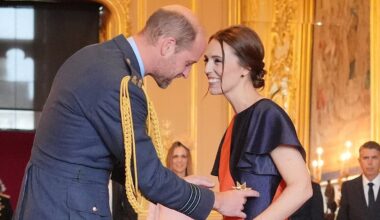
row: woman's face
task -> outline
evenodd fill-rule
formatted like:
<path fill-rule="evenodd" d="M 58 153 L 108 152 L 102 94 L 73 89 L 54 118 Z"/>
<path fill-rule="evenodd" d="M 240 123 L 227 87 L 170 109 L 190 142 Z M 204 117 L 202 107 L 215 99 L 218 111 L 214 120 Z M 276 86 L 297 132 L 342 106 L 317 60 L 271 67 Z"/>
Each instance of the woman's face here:
<path fill-rule="evenodd" d="M 209 86 L 209 90 L 212 95 L 226 94 L 228 93 L 236 87 L 240 81 L 242 75 L 248 71 L 240 65 L 238 57 L 234 54 L 234 50 L 229 45 L 224 42 L 223 44 L 224 52 L 224 70 L 223 72 L 222 55 L 222 49 L 220 44 L 217 40 L 213 39 L 209 43 L 204 55 L 205 67 L 205 73 L 208 79 Z"/>
<path fill-rule="evenodd" d="M 188 157 L 186 149 L 180 146 L 181 147 L 176 147 L 173 152 L 172 159 L 172 171 L 176 173 L 179 176 L 184 177 L 186 174 L 187 165 L 188 161 Z"/>

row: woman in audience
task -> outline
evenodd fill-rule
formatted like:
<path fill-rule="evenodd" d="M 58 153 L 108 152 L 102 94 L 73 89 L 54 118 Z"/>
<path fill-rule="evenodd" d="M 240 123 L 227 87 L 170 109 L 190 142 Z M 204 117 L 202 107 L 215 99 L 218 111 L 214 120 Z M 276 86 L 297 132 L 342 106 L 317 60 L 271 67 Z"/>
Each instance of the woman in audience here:
<path fill-rule="evenodd" d="M 192 161 L 191 154 L 189 148 L 180 142 L 176 140 L 169 149 L 167 154 L 166 161 L 166 166 L 180 177 L 184 178 L 187 176 L 192 175 L 193 171 L 192 170 Z M 168 208 L 159 204 L 150 203 L 149 205 L 148 216 L 147 220 L 191 220 L 191 218 L 181 213 L 174 210 Z"/>

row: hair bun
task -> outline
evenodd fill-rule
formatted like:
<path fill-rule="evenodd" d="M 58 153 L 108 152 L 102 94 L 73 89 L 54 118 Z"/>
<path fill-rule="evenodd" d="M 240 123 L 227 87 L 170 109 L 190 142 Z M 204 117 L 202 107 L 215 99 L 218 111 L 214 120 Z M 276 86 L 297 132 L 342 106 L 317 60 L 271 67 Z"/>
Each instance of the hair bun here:
<path fill-rule="evenodd" d="M 262 69 L 258 71 L 257 70 L 257 74 L 251 74 L 254 87 L 255 88 L 260 88 L 265 86 L 265 83 L 264 76 L 266 73 L 267 72 L 263 69 Z"/>

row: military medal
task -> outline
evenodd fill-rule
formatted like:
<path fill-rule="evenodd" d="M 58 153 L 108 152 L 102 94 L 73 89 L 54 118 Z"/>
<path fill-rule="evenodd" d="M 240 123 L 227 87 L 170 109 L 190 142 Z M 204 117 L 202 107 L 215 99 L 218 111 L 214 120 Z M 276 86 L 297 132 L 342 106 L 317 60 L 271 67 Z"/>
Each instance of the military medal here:
<path fill-rule="evenodd" d="M 234 191 L 235 190 L 240 190 L 238 191 L 243 190 L 250 190 L 251 188 L 246 186 L 246 182 L 245 182 L 242 184 L 240 184 L 237 180 L 236 182 L 236 186 L 233 186 Z"/>

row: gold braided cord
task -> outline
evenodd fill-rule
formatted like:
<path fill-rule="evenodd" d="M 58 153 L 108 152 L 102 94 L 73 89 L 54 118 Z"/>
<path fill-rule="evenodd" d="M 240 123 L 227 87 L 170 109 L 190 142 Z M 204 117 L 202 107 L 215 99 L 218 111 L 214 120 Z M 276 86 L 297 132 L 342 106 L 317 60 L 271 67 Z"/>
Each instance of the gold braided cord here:
<path fill-rule="evenodd" d="M 126 175 L 125 186 L 126 194 L 129 201 L 134 210 L 137 212 L 141 211 L 143 209 L 139 193 L 137 188 L 138 184 L 137 178 L 132 179 L 131 164 L 132 154 L 135 154 L 135 148 L 134 143 L 135 145 L 134 137 L 133 122 L 131 114 L 131 108 L 128 88 L 129 76 L 123 78 L 121 83 L 120 90 L 120 104 L 121 120 L 123 136 L 125 152 L 125 177 Z M 137 169 L 135 165 L 134 169 L 135 173 L 135 178 L 137 175 Z"/>
<path fill-rule="evenodd" d="M 122 79 L 120 87 L 120 104 L 121 120 L 124 144 L 125 152 L 125 174 L 126 178 L 125 183 L 126 194 L 129 202 L 136 213 L 142 213 L 144 209 L 142 202 L 142 195 L 138 189 L 138 181 L 136 151 L 136 145 L 134 135 L 133 123 L 131 107 L 128 87 L 128 83 L 131 77 L 127 76 Z M 146 97 L 148 109 L 147 121 L 146 122 L 148 135 L 152 138 L 153 143 L 157 153 L 157 154 L 162 162 L 163 150 L 159 128 L 159 125 L 156 112 L 155 111 L 153 105 L 149 100 L 146 92 L 143 88 L 144 93 Z M 132 178 L 131 165 L 132 156 L 133 156 L 134 168 L 134 178 Z"/>
<path fill-rule="evenodd" d="M 148 133 L 151 138 L 157 153 L 158 156 L 162 162 L 164 158 L 163 152 L 164 154 L 164 149 L 162 144 L 162 140 L 160 131 L 158 117 L 152 102 L 151 102 L 145 89 L 143 88 L 144 93 L 146 97 L 147 103 L 148 101 L 148 108 L 147 127 Z"/>

